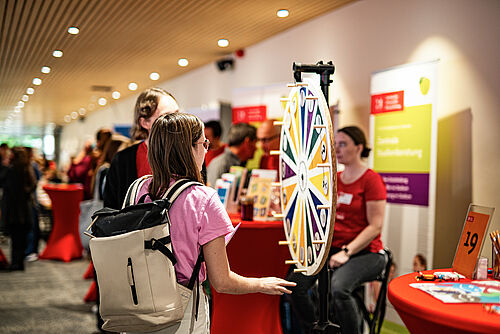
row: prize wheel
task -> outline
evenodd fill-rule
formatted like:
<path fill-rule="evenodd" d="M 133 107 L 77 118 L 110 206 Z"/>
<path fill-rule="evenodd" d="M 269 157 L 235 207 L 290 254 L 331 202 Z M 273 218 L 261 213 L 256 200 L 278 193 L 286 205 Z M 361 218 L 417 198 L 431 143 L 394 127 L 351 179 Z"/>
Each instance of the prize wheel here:
<path fill-rule="evenodd" d="M 291 90 L 285 108 L 281 132 L 280 153 L 280 170 L 281 194 L 284 229 L 292 261 L 297 267 L 298 271 L 308 276 L 318 274 L 328 257 L 333 232 L 336 203 L 336 158 L 334 148 L 333 128 L 327 103 L 321 91 L 312 84 L 298 83 Z"/>

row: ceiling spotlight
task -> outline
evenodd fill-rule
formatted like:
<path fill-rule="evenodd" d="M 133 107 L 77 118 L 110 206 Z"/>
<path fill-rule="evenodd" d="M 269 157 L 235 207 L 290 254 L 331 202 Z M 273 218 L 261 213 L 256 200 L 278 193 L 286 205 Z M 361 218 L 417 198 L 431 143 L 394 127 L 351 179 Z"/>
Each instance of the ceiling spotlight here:
<path fill-rule="evenodd" d="M 23 108 L 24 106 L 24 102 L 22 101 L 18 101 L 17 105 L 19 108 Z"/>
<path fill-rule="evenodd" d="M 78 111 L 79 114 L 83 116 L 84 115 L 86 114 L 86 109 L 84 108 L 80 108 Z"/>
<path fill-rule="evenodd" d="M 188 66 L 189 62 L 186 58 L 180 58 L 178 61 L 178 65 L 182 67 L 184 67 Z"/>
<path fill-rule="evenodd" d="M 71 114 L 71 118 L 74 119 L 76 119 L 78 117 L 78 113 L 75 111 L 74 110 Z"/>
<path fill-rule="evenodd" d="M 26 93 L 30 95 L 34 94 L 34 89 L 32 87 L 28 87 L 30 88 L 27 88 Z"/>
<path fill-rule="evenodd" d="M 18 113 L 21 111 L 21 108 L 16 106 L 14 109 L 15 112 Z"/>
<path fill-rule="evenodd" d="M 100 99 L 99 97 L 98 104 L 102 106 L 103 106 L 107 104 L 107 99 L 103 97 L 101 97 Z"/>
<path fill-rule="evenodd" d="M 65 115 L 64 117 L 64 121 L 67 123 L 69 123 L 71 120 L 71 116 L 69 115 Z"/>
<path fill-rule="evenodd" d="M 120 92 L 116 91 L 112 92 L 112 98 L 115 99 L 119 99 L 121 95 Z"/>
<path fill-rule="evenodd" d="M 51 69 L 51 68 L 47 66 L 44 66 L 41 68 L 41 72 L 45 74 L 46 74 L 50 73 Z"/>
<path fill-rule="evenodd" d="M 137 90 L 138 86 L 136 83 L 132 82 L 130 84 L 129 82 L 128 89 L 132 91 L 133 91 Z"/>
<path fill-rule="evenodd" d="M 57 58 L 59 58 L 63 56 L 63 52 L 60 50 L 54 50 L 52 55 Z"/>
<path fill-rule="evenodd" d="M 34 78 L 32 82 L 34 85 L 40 85 L 42 84 L 42 80 L 39 78 Z"/>
<path fill-rule="evenodd" d="M 276 15 L 281 18 L 284 18 L 289 16 L 289 11 L 285 9 L 280 9 L 282 10 L 278 10 Z"/>
<path fill-rule="evenodd" d="M 22 100 L 22 101 L 27 102 L 29 100 L 29 96 L 28 95 L 23 95 Z"/>
<path fill-rule="evenodd" d="M 88 110 L 93 110 L 95 108 L 95 104 L 92 103 L 88 105 Z"/>
<path fill-rule="evenodd" d="M 155 72 L 151 72 L 153 73 L 150 73 L 149 77 L 150 79 L 155 81 L 159 79 L 160 77 L 159 73 Z"/>
<path fill-rule="evenodd" d="M 218 42 L 218 46 L 221 47 L 227 47 L 229 45 L 229 41 L 226 39 L 219 39 Z"/>
<path fill-rule="evenodd" d="M 76 27 L 69 27 L 67 31 L 68 31 L 69 34 L 76 35 L 79 33 L 79 29 Z"/>

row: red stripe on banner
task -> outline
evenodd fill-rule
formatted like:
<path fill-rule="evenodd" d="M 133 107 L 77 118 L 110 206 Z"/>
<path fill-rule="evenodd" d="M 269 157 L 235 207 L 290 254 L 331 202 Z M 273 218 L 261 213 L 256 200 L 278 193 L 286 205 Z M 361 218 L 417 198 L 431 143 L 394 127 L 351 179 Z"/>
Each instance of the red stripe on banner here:
<path fill-rule="evenodd" d="M 386 93 L 382 94 L 372 95 L 371 100 L 371 114 L 385 113 L 386 112 L 400 111 L 404 109 L 404 91 L 399 91 L 395 92 Z"/>
<path fill-rule="evenodd" d="M 256 122 L 263 122 L 267 117 L 267 105 L 260 105 L 257 106 L 234 107 L 232 110 L 232 121 L 234 124 L 243 122 L 247 123 Z"/>

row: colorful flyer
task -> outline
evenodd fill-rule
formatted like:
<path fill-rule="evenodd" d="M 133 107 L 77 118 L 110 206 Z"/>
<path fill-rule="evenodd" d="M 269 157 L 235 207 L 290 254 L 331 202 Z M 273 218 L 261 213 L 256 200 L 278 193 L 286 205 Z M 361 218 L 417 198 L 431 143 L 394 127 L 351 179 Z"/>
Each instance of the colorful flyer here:
<path fill-rule="evenodd" d="M 411 287 L 419 289 L 429 294 L 444 303 L 481 303 L 496 304 L 500 303 L 500 281 L 473 281 L 466 283 L 459 283 L 455 282 L 451 283 L 414 283 L 410 284 Z"/>

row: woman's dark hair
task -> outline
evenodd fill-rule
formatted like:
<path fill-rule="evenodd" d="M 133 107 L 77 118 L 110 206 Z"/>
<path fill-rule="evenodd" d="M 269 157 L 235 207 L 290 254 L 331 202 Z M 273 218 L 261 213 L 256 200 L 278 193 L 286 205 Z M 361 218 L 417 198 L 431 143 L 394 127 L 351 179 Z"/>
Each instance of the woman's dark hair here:
<path fill-rule="evenodd" d="M 244 123 L 238 123 L 233 125 L 232 125 L 229 131 L 228 138 L 228 144 L 231 148 L 231 146 L 237 146 L 244 142 L 244 140 L 248 137 L 251 141 L 255 141 L 257 139 L 256 132 L 256 128 L 250 124 Z"/>
<path fill-rule="evenodd" d="M 175 98 L 169 93 L 163 89 L 156 87 L 147 89 L 141 93 L 137 99 L 135 107 L 134 116 L 134 122 L 131 131 L 131 135 L 132 139 L 137 140 L 146 139 L 148 136 L 148 131 L 141 126 L 140 121 L 141 118 L 148 119 L 156 112 L 160 97 L 164 96 L 168 96 L 175 100 Z"/>
<path fill-rule="evenodd" d="M 415 255 L 415 259 L 416 257 L 420 263 L 424 268 L 424 270 L 427 270 L 427 261 L 424 255 L 420 253 L 419 253 Z"/>
<path fill-rule="evenodd" d="M 118 135 L 112 135 L 108 141 L 106 143 L 103 149 L 102 155 L 100 159 L 100 164 L 107 163 L 111 163 L 116 153 L 127 144 L 128 140 L 126 137 Z"/>
<path fill-rule="evenodd" d="M 212 120 L 205 123 L 205 128 L 211 128 L 213 132 L 214 137 L 216 138 L 220 138 L 222 134 L 222 128 L 220 122 L 215 120 Z"/>
<path fill-rule="evenodd" d="M 12 150 L 12 158 L 11 162 L 13 170 L 20 175 L 23 181 L 23 189 L 26 193 L 30 193 L 35 189 L 36 185 L 36 180 L 33 168 L 31 164 L 30 157 L 28 151 L 23 147 L 13 147 Z"/>
<path fill-rule="evenodd" d="M 371 149 L 367 147 L 367 143 L 366 138 L 364 133 L 359 127 L 355 126 L 348 126 L 342 128 L 338 130 L 338 132 L 342 132 L 349 136 L 353 141 L 354 141 L 355 145 L 362 145 L 363 149 L 361 153 L 361 157 L 363 158 L 367 158 L 368 157 L 371 150 Z"/>
<path fill-rule="evenodd" d="M 148 157 L 148 161 L 152 171 L 153 177 L 148 189 L 152 199 L 158 199 L 167 190 L 172 179 L 176 180 L 185 178 L 195 181 L 202 182 L 202 178 L 192 150 L 198 140 L 202 137 L 204 124 L 197 116 L 189 114 L 176 112 L 162 115 L 154 122 L 149 136 Z"/>

